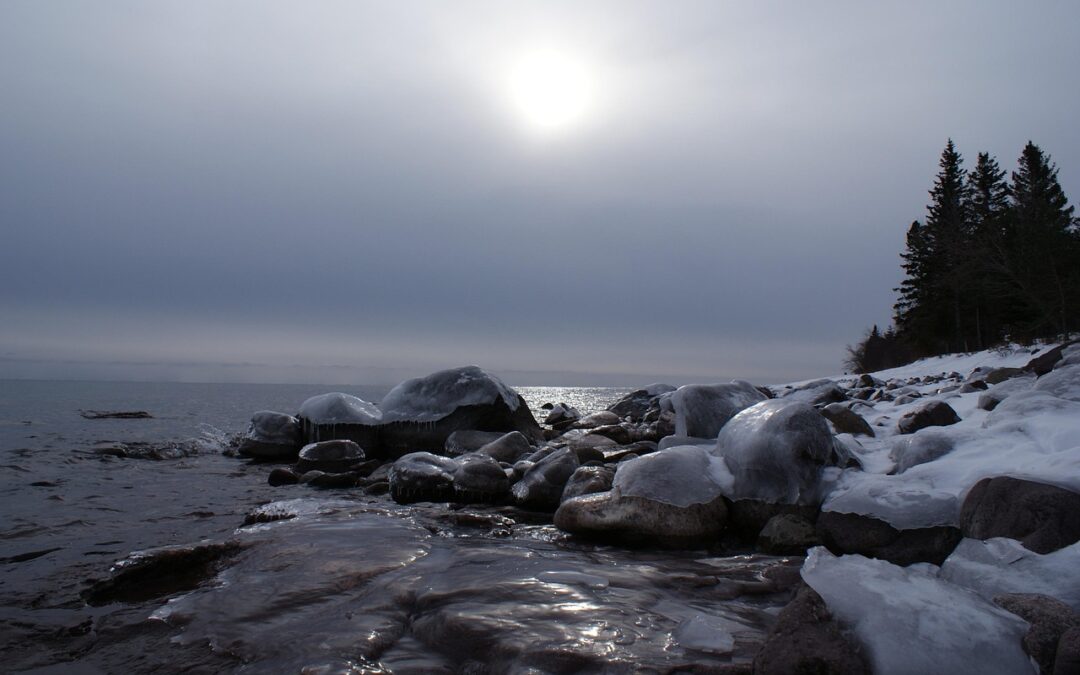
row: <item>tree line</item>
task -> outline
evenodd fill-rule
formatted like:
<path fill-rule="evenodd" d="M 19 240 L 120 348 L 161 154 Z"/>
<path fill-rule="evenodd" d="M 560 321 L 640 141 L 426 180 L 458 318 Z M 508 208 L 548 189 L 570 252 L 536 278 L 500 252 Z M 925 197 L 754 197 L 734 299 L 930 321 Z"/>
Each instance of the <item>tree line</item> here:
<path fill-rule="evenodd" d="M 963 159 L 950 138 L 941 156 L 925 218 L 910 225 L 901 259 L 905 277 L 898 288 L 892 326 L 883 333 L 875 325 L 856 345 L 848 347 L 847 366 L 856 372 L 872 372 L 931 355 L 984 349 L 1008 341 L 1027 343 L 1035 339 L 1056 337 L 1080 329 L 1080 224 L 1058 181 L 1058 168 L 1038 146 L 1028 141 L 1009 180 L 992 155 L 979 152 L 973 170 L 964 171 Z"/>

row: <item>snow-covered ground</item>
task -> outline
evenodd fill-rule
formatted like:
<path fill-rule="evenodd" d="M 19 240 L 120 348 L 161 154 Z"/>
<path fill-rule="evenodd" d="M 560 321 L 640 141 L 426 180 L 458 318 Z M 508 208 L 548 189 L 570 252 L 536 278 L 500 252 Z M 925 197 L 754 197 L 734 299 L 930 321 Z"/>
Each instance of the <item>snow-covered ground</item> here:
<path fill-rule="evenodd" d="M 871 424 L 876 437 L 840 436 L 862 461 L 863 468 L 845 470 L 824 502 L 823 510 L 872 516 L 902 529 L 959 524 L 961 506 L 969 490 L 983 477 L 1008 476 L 1052 484 L 1080 493 L 1080 344 L 1069 347 L 1054 371 L 1037 379 L 1032 373 L 1009 378 L 982 391 L 961 387 L 975 369 L 1019 368 L 1055 345 L 1038 348 L 1021 348 L 937 357 L 873 374 L 894 400 L 854 401 L 847 404 Z M 1049 594 L 1080 612 L 1080 542 L 1041 556 L 1008 539 L 963 540 L 941 567 L 923 563 L 905 568 L 856 555 L 834 556 L 822 548 L 812 550 L 803 568 L 803 579 L 820 593 L 839 620 L 855 633 L 865 648 L 876 673 L 942 672 L 1002 673 L 1033 672 L 1034 667 L 1019 646 L 1027 624 L 993 604 L 994 595 L 1013 592 Z M 901 435 L 896 424 L 905 415 L 932 401 L 944 401 L 959 414 L 960 422 Z M 987 395 L 1002 399 L 992 411 L 981 409 L 978 400 Z M 844 375 L 836 380 L 851 387 L 856 378 Z M 802 383 L 776 387 L 781 393 Z"/>

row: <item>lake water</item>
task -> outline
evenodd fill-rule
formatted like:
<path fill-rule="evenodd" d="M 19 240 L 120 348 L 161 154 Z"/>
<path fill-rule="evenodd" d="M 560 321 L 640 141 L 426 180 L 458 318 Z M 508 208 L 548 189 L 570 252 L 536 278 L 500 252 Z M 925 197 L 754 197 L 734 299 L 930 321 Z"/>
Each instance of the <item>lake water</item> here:
<path fill-rule="evenodd" d="M 36 672 L 285 672 L 338 673 L 473 672 L 667 672 L 742 668 L 752 658 L 788 593 L 783 589 L 802 561 L 750 554 L 736 549 L 681 551 L 618 548 L 570 538 L 551 526 L 551 516 L 505 507 L 453 507 L 443 504 L 397 505 L 388 498 L 353 490 L 319 490 L 304 486 L 270 487 L 266 479 L 270 468 L 221 454 L 228 436 L 242 432 L 256 409 L 294 412 L 307 397 L 333 389 L 378 401 L 386 388 L 281 385 L 0 381 L 0 645 L 5 670 Z M 184 588 L 149 588 L 144 596 L 88 605 L 80 594 L 118 561 L 139 550 L 204 541 L 236 541 L 243 549 Z M 541 420 L 539 405 L 563 400 L 587 413 L 604 408 L 627 391 L 602 388 L 517 387 Z M 150 448 L 165 460 L 122 458 L 99 452 L 120 442 Z M 79 410 L 146 410 L 154 419 L 86 420 Z M 241 527 L 248 513 L 270 503 L 292 519 Z"/>

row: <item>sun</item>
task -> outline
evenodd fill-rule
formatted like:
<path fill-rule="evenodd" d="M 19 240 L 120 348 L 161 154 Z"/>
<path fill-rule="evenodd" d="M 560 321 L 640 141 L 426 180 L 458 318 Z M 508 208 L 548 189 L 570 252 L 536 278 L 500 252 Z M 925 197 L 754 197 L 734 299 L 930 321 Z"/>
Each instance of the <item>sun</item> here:
<path fill-rule="evenodd" d="M 510 99 L 517 114 L 534 131 L 547 133 L 567 131 L 579 126 L 587 119 L 594 102 L 594 86 L 586 64 L 566 53 L 552 50 L 532 52 L 520 58 L 511 69 L 509 80 Z"/>

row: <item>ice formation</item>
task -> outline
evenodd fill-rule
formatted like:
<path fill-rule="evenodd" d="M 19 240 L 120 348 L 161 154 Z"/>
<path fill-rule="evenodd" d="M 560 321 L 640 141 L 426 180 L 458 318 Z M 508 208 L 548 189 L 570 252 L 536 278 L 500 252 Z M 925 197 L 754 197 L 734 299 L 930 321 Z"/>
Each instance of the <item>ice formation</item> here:
<path fill-rule="evenodd" d="M 865 649 L 873 670 L 878 675 L 925 673 L 970 674 L 974 675 L 1032 673 L 1037 671 L 1021 647 L 1021 641 L 1028 628 L 1027 623 L 971 591 L 939 579 L 936 566 L 926 564 L 900 567 L 887 562 L 856 555 L 835 556 L 819 546 L 811 550 L 802 570 L 802 577 L 825 601 L 836 619 L 852 630 Z"/>
<path fill-rule="evenodd" d="M 680 446 L 652 453 L 627 461 L 618 465 L 613 484 L 624 496 L 637 497 L 681 507 L 710 502 L 732 489 L 733 478 L 722 461 L 714 457 L 702 446 Z"/>
<path fill-rule="evenodd" d="M 376 405 L 352 395 L 335 392 L 310 397 L 300 407 L 299 416 L 315 424 L 346 424 L 377 425 L 383 420 L 379 409 Z"/>
<path fill-rule="evenodd" d="M 989 600 L 998 595 L 1006 593 L 1039 593 L 1058 598 L 1080 612 L 1080 542 L 1047 554 L 1039 554 L 1027 549 L 1013 539 L 995 538 L 984 541 L 965 538 L 941 566 L 941 578 L 970 589 Z"/>
<path fill-rule="evenodd" d="M 379 406 L 384 422 L 406 421 L 419 422 L 434 422 L 452 413 L 459 407 L 491 404 L 501 399 L 511 411 L 518 410 L 519 396 L 500 380 L 476 366 L 466 366 L 437 372 L 425 377 L 408 380 L 394 387 L 382 400 Z"/>
<path fill-rule="evenodd" d="M 724 424 L 737 413 L 754 404 L 767 398 L 750 383 L 742 381 L 734 381 L 727 384 L 704 385 L 698 384 L 684 385 L 671 394 L 667 401 L 676 415 L 675 426 L 675 435 L 708 438 L 715 438 Z"/>

